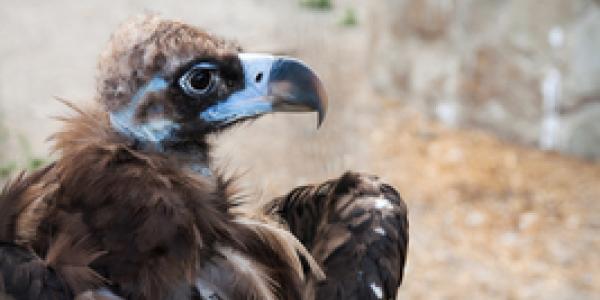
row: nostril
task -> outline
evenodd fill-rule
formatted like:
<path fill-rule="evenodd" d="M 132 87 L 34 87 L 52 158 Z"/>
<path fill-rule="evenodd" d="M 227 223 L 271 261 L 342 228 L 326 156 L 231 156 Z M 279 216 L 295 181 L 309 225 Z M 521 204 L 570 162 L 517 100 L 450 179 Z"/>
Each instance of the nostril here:
<path fill-rule="evenodd" d="M 255 83 L 260 83 L 262 80 L 263 76 L 263 72 L 259 72 L 256 76 L 255 81 L 257 82 Z"/>

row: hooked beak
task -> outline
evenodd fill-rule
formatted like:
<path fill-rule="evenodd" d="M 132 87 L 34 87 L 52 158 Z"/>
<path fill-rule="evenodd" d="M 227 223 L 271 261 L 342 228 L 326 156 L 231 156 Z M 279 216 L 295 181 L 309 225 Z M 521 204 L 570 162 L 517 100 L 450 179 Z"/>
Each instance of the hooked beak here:
<path fill-rule="evenodd" d="M 205 121 L 223 124 L 229 124 L 241 119 L 257 116 L 268 113 L 277 112 L 318 112 L 318 127 L 323 122 L 327 108 L 327 97 L 322 84 L 315 72 L 302 62 L 296 59 L 259 54 L 242 53 L 238 55 L 243 67 L 245 84 L 243 89 L 234 93 L 224 100 L 210 107 L 201 113 L 200 117 Z"/>

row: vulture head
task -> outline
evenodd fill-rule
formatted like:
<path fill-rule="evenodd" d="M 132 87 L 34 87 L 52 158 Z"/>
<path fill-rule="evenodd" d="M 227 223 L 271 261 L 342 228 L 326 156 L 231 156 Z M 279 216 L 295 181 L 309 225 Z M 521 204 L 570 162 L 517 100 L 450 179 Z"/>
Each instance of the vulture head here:
<path fill-rule="evenodd" d="M 163 20 L 155 16 L 143 16 L 125 24 L 113 34 L 108 47 L 101 56 L 99 65 L 98 88 L 98 98 L 108 112 L 111 125 L 116 131 L 142 144 L 160 146 L 191 142 L 202 142 L 208 134 L 220 131 L 234 124 L 272 112 L 288 112 L 313 111 L 318 113 L 318 125 L 323 121 L 327 106 L 327 101 L 323 86 L 314 71 L 297 59 L 262 54 L 244 53 L 234 44 L 215 37 L 197 28 L 180 22 Z"/>

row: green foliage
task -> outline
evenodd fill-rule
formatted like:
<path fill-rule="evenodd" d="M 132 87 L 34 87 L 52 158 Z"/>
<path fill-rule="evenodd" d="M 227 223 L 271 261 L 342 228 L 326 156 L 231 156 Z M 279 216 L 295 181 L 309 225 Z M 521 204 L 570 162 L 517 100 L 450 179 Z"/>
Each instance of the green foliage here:
<path fill-rule="evenodd" d="M 45 164 L 46 164 L 46 161 L 44 159 L 37 157 L 32 157 L 28 159 L 28 164 L 27 168 L 31 170 L 34 170 L 39 168 Z"/>
<path fill-rule="evenodd" d="M 353 27 L 357 25 L 358 25 L 358 18 L 356 13 L 354 9 L 352 8 L 347 8 L 344 13 L 339 22 L 341 26 L 349 27 Z"/>
<path fill-rule="evenodd" d="M 41 167 L 48 162 L 44 159 L 36 156 L 32 153 L 31 146 L 28 140 L 23 136 L 18 135 L 18 139 L 21 152 L 24 154 L 24 158 L 19 159 L 15 160 L 9 160 L 2 162 L 3 158 L 4 157 L 0 157 L 0 180 L 5 179 L 13 175 L 17 172 L 25 169 L 31 171 L 35 170 Z M 0 144 L 6 139 L 7 135 L 0 134 Z"/>
<path fill-rule="evenodd" d="M 18 171 L 24 169 L 31 171 L 35 170 L 41 167 L 47 163 L 44 159 L 36 157 L 30 157 L 24 163 L 18 163 L 15 161 L 10 161 L 0 164 L 0 179 L 5 179 L 13 175 Z"/>
<path fill-rule="evenodd" d="M 17 166 L 16 162 L 12 161 L 11 162 L 5 163 L 1 165 L 0 166 L 0 178 L 6 178 L 12 174 L 17 168 Z"/>
<path fill-rule="evenodd" d="M 316 9 L 324 10 L 328 10 L 332 8 L 332 5 L 331 0 L 301 0 L 301 5 L 302 5 L 309 8 Z"/>

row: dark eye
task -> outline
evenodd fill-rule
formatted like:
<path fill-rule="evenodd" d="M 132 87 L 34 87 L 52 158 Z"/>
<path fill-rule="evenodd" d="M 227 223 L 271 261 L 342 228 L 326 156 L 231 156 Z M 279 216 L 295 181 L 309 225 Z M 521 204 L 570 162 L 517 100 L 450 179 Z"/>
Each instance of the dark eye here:
<path fill-rule="evenodd" d="M 193 67 L 182 76 L 179 80 L 179 84 L 182 90 L 189 96 L 194 98 L 198 98 L 206 95 L 210 93 L 215 85 L 215 82 L 217 78 L 216 73 L 216 66 L 207 63 L 205 64 L 200 64 Z"/>

